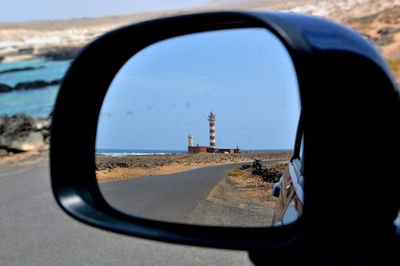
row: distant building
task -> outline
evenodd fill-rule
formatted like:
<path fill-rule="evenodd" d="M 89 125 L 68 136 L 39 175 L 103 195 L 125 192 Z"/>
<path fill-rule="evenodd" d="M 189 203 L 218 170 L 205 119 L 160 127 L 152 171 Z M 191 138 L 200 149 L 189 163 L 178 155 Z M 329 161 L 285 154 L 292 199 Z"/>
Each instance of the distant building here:
<path fill-rule="evenodd" d="M 223 153 L 228 154 L 241 153 L 242 151 L 243 150 L 238 148 L 234 149 L 226 149 L 218 148 L 207 146 L 188 146 L 188 152 L 189 154 L 206 153 Z"/>
<path fill-rule="evenodd" d="M 201 153 L 205 153 L 207 152 L 207 148 L 208 148 L 210 147 L 202 146 L 189 146 L 188 149 L 188 153 L 191 154 Z"/>
<path fill-rule="evenodd" d="M 188 148 L 188 153 L 190 154 L 203 153 L 225 153 L 227 154 L 240 153 L 243 151 L 237 147 L 236 149 L 224 149 L 215 147 L 215 120 L 216 122 L 215 114 L 211 111 L 209 116 L 208 117 L 209 124 L 210 130 L 209 129 L 210 135 L 210 146 L 193 146 L 193 136 L 191 135 L 188 136 L 189 143 Z"/>

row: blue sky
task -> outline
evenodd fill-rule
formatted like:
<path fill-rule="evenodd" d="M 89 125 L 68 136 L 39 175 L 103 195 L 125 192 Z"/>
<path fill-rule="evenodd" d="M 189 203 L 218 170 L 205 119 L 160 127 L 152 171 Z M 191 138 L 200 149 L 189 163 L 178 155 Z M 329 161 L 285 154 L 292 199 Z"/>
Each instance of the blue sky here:
<path fill-rule="evenodd" d="M 196 7 L 208 4 L 212 0 L 147 0 L 143 1 L 131 0 L 2 0 L 0 11 L 0 22 L 10 22 L 36 20 L 44 20 L 63 19 L 105 16 L 129 14 L 156 11 L 190 8 Z"/>
<path fill-rule="evenodd" d="M 183 150 L 187 148 L 189 134 L 194 135 L 194 143 L 204 146 L 209 145 L 209 128 L 207 118 L 211 109 L 216 115 L 216 146 L 222 148 L 232 148 L 238 146 L 244 149 L 289 149 L 293 147 L 300 107 L 296 75 L 290 58 L 285 48 L 275 36 L 264 29 L 237 29 L 194 34 L 162 41 L 143 50 L 131 58 L 120 71 L 112 83 L 104 101 L 100 116 L 97 140 L 97 148 L 134 149 L 156 149 Z"/>
<path fill-rule="evenodd" d="M 207 117 L 212 109 L 216 114 L 216 145 L 221 148 L 240 147 L 244 149 L 292 149 L 300 109 L 299 105 L 296 76 L 288 53 L 278 39 L 264 29 L 244 29 L 197 34 L 168 40 L 154 45 L 138 53 L 124 66 L 116 77 L 105 100 L 100 117 L 97 148 L 154 149 L 184 150 L 188 146 L 187 135 L 193 134 L 195 144 L 209 145 L 209 131 Z M 0 11 L 0 22 L 60 19 L 116 15 L 196 7 L 209 4 L 211 0 L 188 1 L 184 0 L 149 0 L 143 1 L 121 0 L 71 0 L 65 1 L 43 0 L 15 0 L 3 2 Z"/>

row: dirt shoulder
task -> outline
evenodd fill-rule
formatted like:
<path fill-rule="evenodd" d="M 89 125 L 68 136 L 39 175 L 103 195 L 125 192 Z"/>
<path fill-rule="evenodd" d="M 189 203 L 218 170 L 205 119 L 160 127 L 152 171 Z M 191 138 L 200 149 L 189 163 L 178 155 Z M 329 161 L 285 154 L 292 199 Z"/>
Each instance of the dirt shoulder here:
<path fill-rule="evenodd" d="M 217 201 L 223 204 L 235 205 L 237 207 L 254 209 L 257 213 L 260 209 L 264 213 L 265 205 L 271 206 L 275 206 L 275 198 L 272 194 L 273 187 L 275 183 L 273 182 L 264 182 L 260 176 L 252 173 L 254 169 L 250 168 L 244 170 L 240 170 L 240 165 L 239 167 L 235 167 L 227 173 L 226 178 L 217 185 L 209 195 L 207 199 L 213 201 Z M 285 161 L 275 164 L 263 163 L 266 168 L 275 168 L 281 176 L 290 161 Z"/>
<path fill-rule="evenodd" d="M 47 150 L 33 150 L 35 151 L 30 151 L 12 154 L 8 155 L 9 156 L 0 157 L 0 166 L 16 166 L 16 165 L 20 166 L 25 165 L 36 164 L 43 161 L 44 160 L 48 160 L 49 155 L 49 151 Z"/>
<path fill-rule="evenodd" d="M 209 194 L 204 202 L 200 204 L 191 216 L 191 223 L 200 224 L 246 227 L 269 227 L 273 225 L 273 220 L 275 212 L 276 200 L 272 194 L 273 190 L 274 182 L 264 182 L 260 176 L 253 174 L 253 168 L 241 170 L 239 166 L 231 169 L 221 181 L 213 189 Z M 263 163 L 263 167 L 276 170 L 282 175 L 289 161 L 285 161 L 278 163 Z"/>
<path fill-rule="evenodd" d="M 290 159 L 292 152 L 289 151 L 285 152 L 261 152 L 234 154 L 178 154 L 156 155 L 130 156 L 122 156 L 118 157 L 106 156 L 96 156 L 96 175 L 99 183 L 110 182 L 156 175 L 169 174 L 186 171 L 198 168 L 216 165 L 246 162 L 252 162 L 255 160 L 281 160 Z"/>

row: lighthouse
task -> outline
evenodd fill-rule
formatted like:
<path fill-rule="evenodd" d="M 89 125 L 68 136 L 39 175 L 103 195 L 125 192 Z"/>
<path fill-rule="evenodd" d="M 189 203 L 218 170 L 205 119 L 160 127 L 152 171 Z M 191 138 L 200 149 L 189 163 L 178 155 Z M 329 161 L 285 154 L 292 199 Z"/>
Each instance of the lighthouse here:
<path fill-rule="evenodd" d="M 188 153 L 190 154 L 203 153 L 225 153 L 223 154 L 230 153 L 228 154 L 236 153 L 240 153 L 243 151 L 237 147 L 235 148 L 237 149 L 231 149 L 217 148 L 215 145 L 215 124 L 216 118 L 215 114 L 211 111 L 208 117 L 209 124 L 210 140 L 210 146 L 198 146 L 200 145 L 193 146 L 193 137 L 192 135 L 188 135 L 189 144 L 188 147 Z"/>
<path fill-rule="evenodd" d="M 213 148 L 215 148 L 215 123 L 216 119 L 215 114 L 211 111 L 208 117 L 209 124 L 210 130 L 209 129 L 210 135 L 210 146 Z"/>

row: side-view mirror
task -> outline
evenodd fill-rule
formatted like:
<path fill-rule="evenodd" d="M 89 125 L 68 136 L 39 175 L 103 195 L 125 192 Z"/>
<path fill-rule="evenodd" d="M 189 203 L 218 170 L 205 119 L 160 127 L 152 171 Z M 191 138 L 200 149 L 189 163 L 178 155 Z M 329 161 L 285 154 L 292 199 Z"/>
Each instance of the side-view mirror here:
<path fill-rule="evenodd" d="M 64 211 L 81 222 L 114 232 L 168 242 L 209 247 L 249 250 L 253 263 L 261 264 L 274 260 L 265 253 L 272 251 L 276 261 L 289 250 L 294 254 L 289 260 L 320 261 L 359 261 L 372 260 L 380 262 L 394 258 L 390 251 L 400 243 L 394 222 L 400 205 L 396 195 L 399 183 L 396 167 L 400 145 L 398 122 L 400 113 L 399 94 L 389 67 L 372 45 L 360 35 L 340 25 L 320 18 L 282 13 L 220 12 L 179 16 L 148 21 L 118 29 L 103 36 L 86 47 L 74 61 L 63 80 L 54 110 L 50 148 L 52 188 L 57 202 Z M 388 186 L 377 195 L 376 185 L 384 183 Z"/>
<path fill-rule="evenodd" d="M 103 101 L 99 117 L 96 138 L 96 175 L 100 190 L 106 201 L 114 208 L 129 214 L 155 220 L 187 224 L 246 227 L 270 227 L 277 223 L 281 214 L 275 214 L 275 201 L 272 195 L 272 187 L 288 168 L 293 152 L 300 115 L 300 104 L 298 84 L 294 67 L 287 49 L 276 36 L 264 28 L 238 28 L 194 33 L 159 41 L 138 52 L 123 65 L 113 80 Z M 241 169 L 250 164 L 249 168 Z"/>

